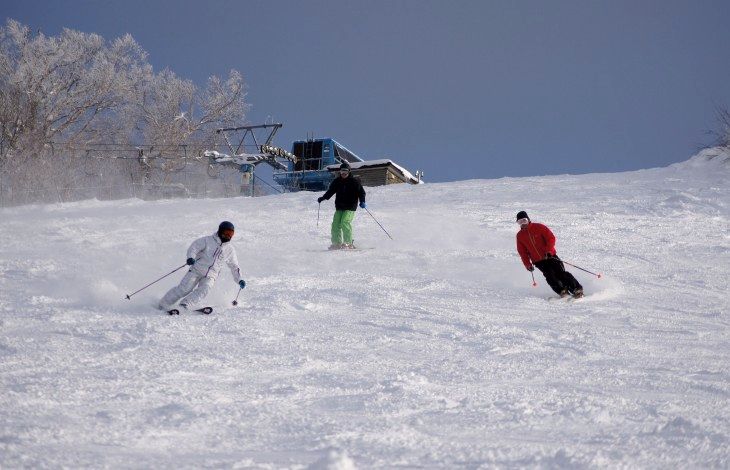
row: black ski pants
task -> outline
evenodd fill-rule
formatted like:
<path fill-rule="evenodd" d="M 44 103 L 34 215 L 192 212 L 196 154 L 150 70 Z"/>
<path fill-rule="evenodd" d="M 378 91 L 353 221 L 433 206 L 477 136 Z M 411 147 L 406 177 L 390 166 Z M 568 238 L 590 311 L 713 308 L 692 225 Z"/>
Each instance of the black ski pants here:
<path fill-rule="evenodd" d="M 533 263 L 542 272 L 547 282 L 554 291 L 559 294 L 564 290 L 568 290 L 571 294 L 577 289 L 583 288 L 573 275 L 565 270 L 563 262 L 556 256 Z"/>

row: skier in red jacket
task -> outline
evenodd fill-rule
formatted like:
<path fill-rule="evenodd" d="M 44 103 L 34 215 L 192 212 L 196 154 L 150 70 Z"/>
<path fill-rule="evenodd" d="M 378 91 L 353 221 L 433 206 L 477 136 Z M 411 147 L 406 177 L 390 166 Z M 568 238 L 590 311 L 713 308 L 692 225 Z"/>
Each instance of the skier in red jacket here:
<path fill-rule="evenodd" d="M 551 288 L 562 297 L 570 295 L 576 298 L 583 297 L 583 288 L 573 275 L 565 270 L 563 263 L 556 254 L 555 246 L 556 238 L 549 228 L 543 224 L 531 222 L 525 211 L 519 211 L 516 216 L 517 222 L 520 226 L 520 230 L 516 235 L 517 250 L 526 269 L 532 272 L 535 266 L 541 271 Z"/>

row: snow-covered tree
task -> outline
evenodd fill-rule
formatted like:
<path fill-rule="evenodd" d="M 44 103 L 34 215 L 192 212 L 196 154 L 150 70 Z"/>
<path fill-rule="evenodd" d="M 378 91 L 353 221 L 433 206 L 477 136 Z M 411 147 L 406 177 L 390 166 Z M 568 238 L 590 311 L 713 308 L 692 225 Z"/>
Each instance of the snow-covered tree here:
<path fill-rule="evenodd" d="M 55 188 L 71 186 L 77 173 L 67 160 L 72 157 L 73 149 L 95 143 L 117 140 L 126 141 L 131 134 L 133 120 L 121 119 L 130 109 L 129 100 L 137 82 L 152 71 L 146 60 L 146 54 L 131 36 L 127 35 L 108 44 L 100 36 L 66 29 L 57 37 L 48 37 L 41 33 L 32 35 L 28 27 L 10 19 L 4 28 L 0 28 L 0 165 L 4 185 L 19 187 L 38 187 L 51 180 Z"/>
<path fill-rule="evenodd" d="M 174 145 L 187 145 L 195 148 L 209 144 L 216 128 L 233 125 L 241 121 L 246 109 L 243 79 L 238 71 L 231 71 L 228 79 L 224 82 L 218 77 L 210 77 L 206 90 L 199 90 L 191 81 L 180 78 L 168 69 L 149 77 L 135 103 L 138 108 L 137 128 L 143 136 L 145 142 L 152 142 L 162 147 Z"/>
<path fill-rule="evenodd" d="M 146 54 L 130 35 L 117 39 L 109 46 L 100 36 L 66 29 L 57 37 L 48 37 L 42 34 L 32 36 L 28 28 L 10 19 L 5 28 L 0 28 L 0 94 L 3 126 L 2 130 L 3 158 L 15 148 L 24 135 L 31 135 L 38 142 L 89 143 L 128 132 L 116 118 L 129 106 L 129 100 L 137 83 L 153 71 L 146 61 Z"/>
<path fill-rule="evenodd" d="M 239 72 L 232 71 L 226 80 L 211 76 L 205 89 L 201 90 L 190 81 L 178 77 L 170 70 L 155 73 L 140 45 L 129 34 L 108 43 L 99 35 L 65 29 L 56 37 L 31 32 L 29 28 L 12 19 L 0 28 L 0 194 L 23 187 L 52 186 L 57 190 L 78 185 L 79 171 L 88 176 L 88 159 L 73 158 L 85 154 L 96 145 L 128 146 L 146 144 L 161 149 L 186 148 L 186 153 L 164 150 L 164 164 L 150 166 L 148 159 L 131 160 L 127 165 L 116 163 L 112 167 L 128 179 L 138 173 L 166 173 L 180 167 L 182 157 L 198 155 L 198 150 L 211 141 L 215 127 L 240 123 L 246 111 L 244 82 Z"/>

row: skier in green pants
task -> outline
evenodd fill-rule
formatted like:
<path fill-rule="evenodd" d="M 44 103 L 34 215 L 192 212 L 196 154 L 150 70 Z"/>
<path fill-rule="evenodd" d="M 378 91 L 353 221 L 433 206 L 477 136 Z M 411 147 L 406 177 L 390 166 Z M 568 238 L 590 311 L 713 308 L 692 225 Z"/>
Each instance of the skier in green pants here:
<path fill-rule="evenodd" d="M 327 190 L 324 195 L 318 198 L 318 203 L 329 199 L 336 194 L 335 203 L 336 210 L 333 219 L 331 229 L 331 243 L 330 250 L 339 249 L 351 249 L 355 248 L 353 244 L 353 234 L 351 222 L 354 218 L 358 203 L 361 208 L 366 208 L 365 198 L 366 194 L 359 180 L 352 176 L 350 170 L 350 166 L 346 161 L 340 165 L 339 176 L 334 179 Z"/>

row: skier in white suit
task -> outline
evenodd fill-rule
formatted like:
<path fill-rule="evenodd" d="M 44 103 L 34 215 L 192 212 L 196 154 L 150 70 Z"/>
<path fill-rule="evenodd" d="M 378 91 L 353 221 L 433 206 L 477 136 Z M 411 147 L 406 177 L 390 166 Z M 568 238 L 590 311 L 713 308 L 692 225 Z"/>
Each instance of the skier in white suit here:
<path fill-rule="evenodd" d="M 227 264 L 231 271 L 235 281 L 239 284 L 240 288 L 244 288 L 246 283 L 241 277 L 236 253 L 230 242 L 234 234 L 234 226 L 231 222 L 225 221 L 219 225 L 218 230 L 215 234 L 197 239 L 190 246 L 187 251 L 187 264 L 192 267 L 177 286 L 170 289 L 160 301 L 158 306 L 163 310 L 169 311 L 175 303 L 182 299 L 180 306 L 186 309 L 200 308 L 200 303 L 206 296 L 213 286 L 223 265 Z"/>

